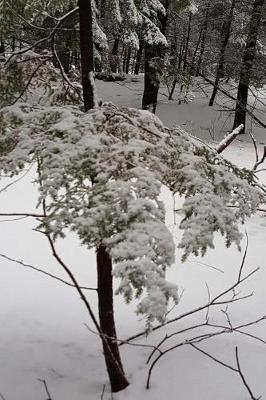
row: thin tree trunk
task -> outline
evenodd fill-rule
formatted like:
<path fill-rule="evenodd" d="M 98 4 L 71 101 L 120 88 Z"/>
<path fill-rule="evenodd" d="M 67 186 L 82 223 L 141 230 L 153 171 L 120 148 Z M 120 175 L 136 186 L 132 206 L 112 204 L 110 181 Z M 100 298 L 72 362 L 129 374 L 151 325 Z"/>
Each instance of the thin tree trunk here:
<path fill-rule="evenodd" d="M 114 318 L 113 299 L 113 287 L 112 266 L 112 262 L 110 257 L 106 250 L 106 246 L 100 245 L 97 249 L 97 265 L 98 287 L 98 302 L 100 326 L 106 340 L 103 340 L 103 346 L 106 365 L 110 381 L 112 392 L 117 392 L 122 390 L 129 385 L 124 373 L 118 346 L 116 339 L 117 338 Z"/>
<path fill-rule="evenodd" d="M 192 16 L 192 12 L 190 12 L 189 15 L 188 26 L 186 38 L 185 45 L 183 61 L 183 72 L 185 72 L 187 67 L 187 59 L 189 44 L 191 29 Z M 182 93 L 184 88 L 184 84 L 183 82 L 180 88 L 180 93 Z M 179 104 L 181 104 L 181 98 L 179 101 Z"/>
<path fill-rule="evenodd" d="M 179 52 L 179 56 L 176 52 L 178 59 L 178 65 L 177 69 L 180 71 L 184 56 L 183 55 L 185 50 L 184 45 L 184 40 L 182 40 L 180 44 Z M 173 99 L 173 95 L 176 87 L 177 81 L 177 79 L 174 79 L 172 83 L 172 85 L 168 99 L 168 100 L 172 100 Z M 176 62 L 177 64 L 177 61 Z"/>
<path fill-rule="evenodd" d="M 205 49 L 207 32 L 208 28 L 209 19 L 209 15 L 210 11 L 211 2 L 210 0 L 207 4 L 205 19 L 203 25 L 201 40 L 200 47 L 200 53 L 197 66 L 197 76 L 201 69 L 202 62 Z"/>
<path fill-rule="evenodd" d="M 235 128 L 242 124 L 245 126 L 246 120 L 246 111 L 248 99 L 248 94 L 251 76 L 251 72 L 256 54 L 256 46 L 258 34 L 259 27 L 262 19 L 263 13 L 263 7 L 266 0 L 255 0 L 253 4 L 253 8 L 249 25 L 248 35 L 242 61 L 242 63 L 238 88 L 236 107 L 235 114 L 234 123 L 233 127 Z"/>
<path fill-rule="evenodd" d="M 145 49 L 145 64 L 144 87 L 144 91 L 142 101 L 142 109 L 146 109 L 154 113 L 156 112 L 158 92 L 159 91 L 160 81 L 158 70 L 156 63 L 160 53 L 160 46 L 150 45 L 146 44 Z"/>
<path fill-rule="evenodd" d="M 110 60 L 110 64 L 111 70 L 113 73 L 117 73 L 118 67 L 118 60 L 117 60 L 119 45 L 119 38 L 116 38 L 114 42 L 114 43 L 111 54 Z"/>
<path fill-rule="evenodd" d="M 131 57 L 131 50 L 129 47 L 126 58 L 125 71 L 126 74 L 129 74 L 130 63 Z"/>
<path fill-rule="evenodd" d="M 219 60 L 217 68 L 215 83 L 214 85 L 212 94 L 209 102 L 209 106 L 213 106 L 218 89 L 219 83 L 223 75 L 224 66 L 225 54 L 231 33 L 231 29 L 233 18 L 236 0 L 232 0 L 230 10 L 228 17 L 224 23 L 221 34 L 221 38 L 222 42 L 220 53 Z"/>
<path fill-rule="evenodd" d="M 104 357 L 109 378 L 112 392 L 117 392 L 126 388 L 129 384 L 123 369 L 118 346 L 116 339 L 116 333 L 113 306 L 113 292 L 112 261 L 104 245 L 99 245 L 96 251 L 97 265 L 98 287 L 99 318 Z M 92 21 L 92 9 L 90 0 L 78 0 L 80 21 L 80 48 L 81 54 L 82 82 L 84 98 L 84 106 L 86 112 L 95 106 L 96 101 L 94 91 L 93 73 L 94 71 L 93 46 Z"/>
<path fill-rule="evenodd" d="M 123 53 L 123 66 L 122 69 L 124 74 L 126 71 L 126 64 L 127 60 L 128 50 L 126 47 Z"/>
<path fill-rule="evenodd" d="M 160 76 L 156 62 L 158 58 L 163 59 L 165 54 L 165 50 L 163 46 L 157 45 L 150 45 L 146 43 L 145 48 L 145 68 L 144 87 L 144 91 L 142 101 L 142 109 L 146 109 L 152 111 L 154 114 L 156 111 L 158 94 L 160 85 Z M 159 17 L 161 25 L 161 32 L 165 35 L 167 23 L 167 13 L 169 5 L 169 0 L 165 0 L 164 4 L 166 13 L 165 15 L 160 15 Z"/>
<path fill-rule="evenodd" d="M 93 35 L 92 24 L 93 20 L 92 13 L 91 0 L 78 0 L 79 11 L 80 29 L 80 43 L 81 65 L 81 74 L 83 93 L 85 111 L 87 111 L 95 106 L 96 101 L 95 96 L 93 77 L 94 75 L 94 63 L 93 40 Z"/>
<path fill-rule="evenodd" d="M 142 57 L 144 46 L 144 40 L 140 40 L 139 44 L 139 48 L 137 52 L 136 62 L 135 67 L 134 74 L 137 75 L 139 74 L 140 67 L 141 63 Z"/>
<path fill-rule="evenodd" d="M 137 54 L 137 50 L 134 50 L 134 53 L 132 58 L 131 67 L 131 71 L 130 71 L 132 75 L 134 74 L 136 62 Z"/>
<path fill-rule="evenodd" d="M 192 57 L 191 64 L 193 67 L 193 69 L 191 66 L 191 72 L 192 70 L 195 74 L 195 68 L 194 66 L 198 50 L 199 46 L 200 45 L 203 31 L 203 27 L 201 27 L 201 30 L 200 30 L 198 39 L 196 45 L 194 52 Z"/>

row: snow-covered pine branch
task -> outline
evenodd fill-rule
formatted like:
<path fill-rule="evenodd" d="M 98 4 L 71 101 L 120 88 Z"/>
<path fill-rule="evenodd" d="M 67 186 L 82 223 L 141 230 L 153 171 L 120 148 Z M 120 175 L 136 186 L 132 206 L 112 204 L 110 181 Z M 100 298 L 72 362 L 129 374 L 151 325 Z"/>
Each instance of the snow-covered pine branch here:
<path fill-rule="evenodd" d="M 192 139 L 176 131 L 170 135 L 156 116 L 146 111 L 126 108 L 118 108 L 111 104 L 106 104 L 85 114 L 74 106 L 35 107 L 23 103 L 2 109 L 0 117 L 0 169 L 10 175 L 18 174 L 25 164 L 38 160 L 40 167 L 40 199 L 46 199 L 49 216 L 41 222 L 54 238 L 64 235 L 67 228 L 76 232 L 84 245 L 91 247 L 104 243 L 115 264 L 114 275 L 120 279 L 119 291 L 129 302 L 134 295 L 141 296 L 137 312 L 147 314 L 149 321 L 164 319 L 169 298 L 178 301 L 176 285 L 166 281 L 165 270 L 174 262 L 175 248 L 172 235 L 165 224 L 165 208 L 159 197 L 163 184 L 185 198 L 183 208 L 184 218 L 180 226 L 185 232 L 179 246 L 184 249 L 184 258 L 191 254 L 205 253 L 208 247 L 213 247 L 214 232 L 219 232 L 225 236 L 227 246 L 234 242 L 239 246 L 241 235 L 238 228 L 238 220 L 242 221 L 253 213 L 262 200 L 262 196 L 257 188 L 251 172 L 239 169 L 206 147 L 197 145 Z M 229 203 L 238 204 L 239 208 L 226 208 Z"/>

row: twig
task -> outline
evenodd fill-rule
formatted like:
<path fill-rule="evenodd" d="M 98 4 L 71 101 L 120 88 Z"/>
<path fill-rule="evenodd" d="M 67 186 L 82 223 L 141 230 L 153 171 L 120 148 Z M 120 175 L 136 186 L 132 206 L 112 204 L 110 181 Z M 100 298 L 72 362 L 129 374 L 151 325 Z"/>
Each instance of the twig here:
<path fill-rule="evenodd" d="M 261 166 L 262 162 L 263 164 L 266 158 L 266 146 L 264 146 L 264 148 L 262 156 L 260 160 L 257 160 L 257 161 L 254 166 L 253 168 L 253 172 L 254 170 L 255 172 L 260 164 Z"/>
<path fill-rule="evenodd" d="M 212 355 L 208 352 L 195 345 L 195 344 L 190 342 L 189 345 L 199 352 L 203 354 L 215 362 L 232 371 L 237 373 L 240 377 L 252 400 L 259 400 L 261 397 L 256 398 L 253 393 L 249 385 L 248 385 L 244 375 L 241 369 L 238 352 L 238 347 L 235 348 L 235 352 L 237 367 L 233 367 L 233 366 L 222 361 Z"/>
<path fill-rule="evenodd" d="M 210 291 L 209 287 L 207 282 L 205 280 L 206 289 L 207 288 L 208 298 L 208 302 L 209 304 L 211 300 Z M 210 307 L 207 307 L 206 316 L 205 315 L 205 320 L 208 324 L 209 317 Z"/>
<path fill-rule="evenodd" d="M 233 367 L 228 364 L 227 364 L 213 356 L 207 352 L 197 346 L 193 343 L 189 343 L 189 345 L 193 347 L 195 349 L 201 353 L 205 355 L 217 363 L 235 372 L 238 372 L 237 368 Z"/>
<path fill-rule="evenodd" d="M 239 269 L 238 281 L 236 282 L 240 282 L 242 274 L 243 269 L 245 264 L 247 254 L 249 243 L 248 236 L 247 232 L 245 232 L 246 238 L 246 245 L 243 257 L 241 262 L 240 271 Z"/>
<path fill-rule="evenodd" d="M 75 6 L 75 8 L 71 10 L 57 20 L 57 24 L 56 25 L 53 29 L 48 36 L 39 40 L 28 47 L 17 51 L 12 53 L 5 63 L 6 66 L 9 62 L 10 62 L 13 57 L 24 54 L 30 50 L 51 39 L 55 36 L 57 32 L 60 28 L 63 23 L 71 16 L 78 12 L 79 8 Z"/>
<path fill-rule="evenodd" d="M 248 295 L 239 298 L 221 301 L 217 301 L 221 298 L 232 291 L 242 283 L 248 279 L 253 275 L 259 271 L 259 268 L 256 268 L 250 272 L 250 273 L 243 277 L 240 281 L 235 283 L 212 299 L 210 303 L 205 304 L 182 314 L 154 327 L 149 331 L 154 332 L 161 328 L 178 321 L 182 319 L 204 310 L 210 306 L 214 306 L 231 303 L 251 297 L 252 293 Z M 147 330 L 146 330 L 127 338 L 127 342 L 128 341 L 134 340 L 146 334 L 147 334 Z"/>
<path fill-rule="evenodd" d="M 101 395 L 101 400 L 105 399 L 104 398 L 105 390 L 106 389 L 106 385 L 104 383 Z"/>
<path fill-rule="evenodd" d="M 6 399 L 0 391 L 0 396 L 1 400 L 6 400 Z"/>
<path fill-rule="evenodd" d="M 157 350 L 157 347 L 153 345 L 138 343 L 132 343 L 125 341 L 127 340 L 117 338 L 117 337 L 106 335 L 108 334 L 103 334 L 104 337 L 120 344 L 127 344 L 130 346 L 136 347 L 151 348 L 154 350 Z M 85 323 L 85 327 L 92 333 L 99 336 L 99 333 L 93 330 Z"/>
<path fill-rule="evenodd" d="M 18 264 L 24 267 L 31 269 L 35 271 L 43 274 L 60 282 L 66 285 L 71 287 L 75 287 L 72 283 L 68 282 L 61 278 L 42 269 L 32 265 L 25 263 L 24 262 L 10 257 L 4 254 L 0 254 L 0 258 L 1 257 L 7 260 Z M 84 290 L 88 290 L 97 291 L 97 288 L 86 287 L 84 286 L 80 286 L 80 288 Z"/>
<path fill-rule="evenodd" d="M 47 400 L 52 400 L 52 398 L 47 385 L 46 380 L 45 380 L 38 378 L 38 382 L 39 380 L 43 385 L 45 389 L 46 393 L 48 397 L 47 396 Z"/>
<path fill-rule="evenodd" d="M 47 57 L 34 69 L 29 78 L 28 81 L 20 93 L 12 103 L 11 105 L 15 105 L 18 101 L 19 100 L 20 100 L 31 84 L 32 81 L 35 76 L 40 68 L 49 60 L 51 59 L 51 57 Z"/>
<path fill-rule="evenodd" d="M 0 213 L 0 217 L 27 217 L 40 218 L 44 218 L 49 217 L 42 214 L 32 213 Z"/>
<path fill-rule="evenodd" d="M 224 274 L 224 271 L 223 270 L 219 268 L 206 263 L 195 260 L 189 260 L 188 262 L 192 263 L 196 263 L 200 265 L 205 266 L 209 268 L 217 271 Z"/>
<path fill-rule="evenodd" d="M 22 175 L 18 178 L 8 184 L 1 189 L 0 188 L 0 193 L 1 193 L 5 191 L 9 188 L 23 179 L 31 170 L 33 166 L 33 165 L 32 163 L 26 171 L 25 171 L 23 175 Z"/>
<path fill-rule="evenodd" d="M 253 169 L 254 171 L 254 168 L 258 161 L 259 160 L 258 153 L 257 143 L 255 138 L 253 134 L 251 133 L 253 132 L 249 132 L 249 136 L 250 136 L 254 147 L 255 153 L 255 157 L 256 161 L 254 165 Z"/>
<path fill-rule="evenodd" d="M 258 398 L 255 397 L 250 388 L 245 378 L 241 369 L 239 358 L 238 349 L 237 345 L 235 349 L 236 360 L 237 364 L 238 372 L 241 378 L 244 385 L 249 393 L 252 400 L 259 400 L 261 396 Z"/>

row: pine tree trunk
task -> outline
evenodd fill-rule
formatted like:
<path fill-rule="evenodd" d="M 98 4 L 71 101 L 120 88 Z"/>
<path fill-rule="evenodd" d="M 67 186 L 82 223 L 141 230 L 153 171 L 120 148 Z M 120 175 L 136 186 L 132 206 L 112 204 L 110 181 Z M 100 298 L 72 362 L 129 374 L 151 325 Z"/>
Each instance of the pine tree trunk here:
<path fill-rule="evenodd" d="M 113 73 L 117 73 L 118 67 L 118 60 L 117 60 L 119 45 L 119 38 L 116 38 L 114 42 L 114 43 L 111 54 L 110 61 L 110 66 L 111 70 Z"/>
<path fill-rule="evenodd" d="M 159 46 L 151 45 L 146 44 L 145 49 L 145 64 L 144 87 L 144 91 L 142 101 L 142 109 L 146 109 L 154 113 L 156 112 L 158 92 L 159 91 L 160 81 L 158 70 L 156 63 L 158 59 L 161 49 Z"/>
<path fill-rule="evenodd" d="M 242 63 L 238 88 L 237 99 L 235 114 L 234 123 L 233 127 L 235 128 L 242 124 L 245 126 L 246 120 L 246 111 L 248 99 L 248 94 L 251 76 L 251 73 L 255 58 L 256 54 L 256 46 L 258 34 L 259 27 L 262 19 L 263 13 L 263 7 L 266 0 L 255 0 L 253 4 L 253 8 L 248 31 L 248 35 L 242 61 Z"/>
<path fill-rule="evenodd" d="M 131 59 L 131 50 L 129 47 L 127 54 L 125 68 L 125 73 L 128 74 L 129 74 L 130 63 Z"/>
<path fill-rule="evenodd" d="M 203 27 L 201 27 L 196 45 L 194 51 L 190 65 L 190 73 L 194 75 L 196 75 L 196 69 L 194 65 L 195 65 L 195 62 L 196 58 L 200 43 L 201 43 L 201 39 L 203 32 Z"/>
<path fill-rule="evenodd" d="M 115 327 L 113 303 L 113 287 L 112 266 L 112 262 L 110 257 L 106 250 L 105 246 L 101 245 L 97 248 L 97 265 L 98 287 L 98 302 L 100 327 L 107 340 L 103 340 L 103 348 L 107 371 L 109 376 L 112 392 L 117 392 L 122 390 L 127 387 L 129 383 L 126 378 L 123 369 L 118 346 L 116 339 L 117 336 Z"/>
<path fill-rule="evenodd" d="M 209 16 L 211 3 L 210 0 L 207 4 L 205 18 L 202 29 L 201 41 L 200 46 L 200 52 L 197 67 L 197 71 L 196 76 L 198 76 L 199 72 L 200 72 L 203 59 L 203 57 L 205 49 L 207 33 L 209 21 Z"/>
<path fill-rule="evenodd" d="M 145 48 L 145 66 L 144 87 L 144 91 L 142 101 L 142 109 L 146 109 L 152 111 L 154 114 L 156 111 L 158 94 L 160 85 L 160 75 L 157 64 L 158 59 L 163 59 L 165 54 L 165 50 L 163 46 L 155 45 L 150 45 L 146 43 Z M 160 15 L 159 17 L 161 25 L 161 32 L 165 35 L 167 23 L 167 13 L 169 5 L 169 0 L 165 0 L 164 4 L 166 13 L 165 15 Z"/>
<path fill-rule="evenodd" d="M 127 58 L 128 50 L 129 49 L 125 48 L 123 54 L 123 65 L 122 70 L 124 74 L 126 71 L 126 66 Z"/>
<path fill-rule="evenodd" d="M 189 45 L 191 29 L 192 16 L 192 12 L 189 13 L 188 27 L 186 36 L 184 53 L 183 62 L 183 71 L 185 74 L 185 72 L 187 68 L 187 58 Z M 180 95 L 183 91 L 184 87 L 184 83 L 182 83 L 180 89 Z M 179 101 L 179 104 L 181 104 L 181 98 Z M 185 90 L 188 90 L 188 86 L 187 89 Z"/>
<path fill-rule="evenodd" d="M 96 98 L 95 100 L 94 84 L 93 80 L 94 70 L 94 61 L 93 42 L 93 38 L 92 21 L 93 23 L 92 13 L 91 0 L 78 0 L 79 11 L 80 29 L 80 44 L 81 64 L 81 68 L 83 95 L 85 111 L 87 111 L 95 106 Z"/>
<path fill-rule="evenodd" d="M 144 40 L 140 40 L 139 44 L 139 48 L 137 52 L 136 62 L 134 72 L 135 75 L 138 75 L 140 70 L 141 63 L 142 57 L 144 46 Z"/>
<path fill-rule="evenodd" d="M 223 74 L 224 66 L 225 54 L 231 33 L 231 29 L 236 0 L 232 0 L 229 14 L 227 19 L 224 23 L 221 34 L 221 38 L 222 42 L 220 53 L 219 60 L 217 68 L 216 77 L 214 85 L 212 94 L 209 102 L 209 106 L 213 106 L 215 100 L 219 85 L 220 79 L 222 78 Z"/>
<path fill-rule="evenodd" d="M 117 392 L 126 388 L 129 384 L 123 369 L 118 346 L 116 339 L 116 333 L 114 317 L 113 302 L 113 292 L 112 261 L 104 245 L 99 245 L 97 249 L 97 265 L 98 287 L 99 321 L 100 325 L 99 332 L 102 341 L 104 357 L 109 378 L 112 392 Z M 84 106 L 86 112 L 95 106 L 95 101 L 93 75 L 94 70 L 93 47 L 92 18 L 92 9 L 90 0 L 78 0 L 80 21 L 80 46 L 81 56 L 82 82 L 84 98 Z"/>

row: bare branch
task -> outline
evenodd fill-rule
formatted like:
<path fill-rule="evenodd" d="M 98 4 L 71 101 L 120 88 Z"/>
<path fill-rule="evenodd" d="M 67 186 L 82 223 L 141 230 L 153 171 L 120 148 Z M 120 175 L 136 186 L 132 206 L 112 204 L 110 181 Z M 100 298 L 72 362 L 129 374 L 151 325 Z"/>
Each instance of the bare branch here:
<path fill-rule="evenodd" d="M 10 257 L 4 254 L 0 254 L 0 258 L 1 257 L 7 260 L 20 265 L 27 268 L 31 269 L 35 271 L 43 274 L 60 282 L 66 285 L 71 287 L 75 287 L 72 283 L 68 282 L 61 278 L 42 269 L 37 267 L 30 264 L 24 263 L 24 262 Z M 80 286 L 80 288 L 84 290 L 88 290 L 97 291 L 97 289 L 95 288 Z"/>
<path fill-rule="evenodd" d="M 63 16 L 56 21 L 58 21 L 56 25 L 49 35 L 37 41 L 31 45 L 25 48 L 12 53 L 5 63 L 6 66 L 13 58 L 13 57 L 24 54 L 43 43 L 44 43 L 52 39 L 65 21 L 71 16 L 78 12 L 79 8 L 75 6 L 75 8 L 71 10 Z"/>
<path fill-rule="evenodd" d="M 47 380 L 40 379 L 39 377 L 38 381 L 39 381 L 44 385 L 45 391 L 48 397 L 47 396 L 47 400 L 52 400 L 52 398 L 49 391 L 46 381 Z"/>
<path fill-rule="evenodd" d="M 0 396 L 1 400 L 6 400 L 6 399 L 0 391 Z"/>
<path fill-rule="evenodd" d="M 238 352 L 238 347 L 235 348 L 235 352 L 236 358 L 237 368 L 231 365 L 220 360 L 212 355 L 208 352 L 195 345 L 194 343 L 189 342 L 189 345 L 199 352 L 203 354 L 215 362 L 232 371 L 237 373 L 240 377 L 252 400 L 258 400 L 262 397 L 256 398 L 251 390 L 249 385 L 248 385 L 244 375 L 241 369 Z"/>
<path fill-rule="evenodd" d="M 226 363 L 218 359 L 207 352 L 203 350 L 197 346 L 193 343 L 190 342 L 189 345 L 201 353 L 205 355 L 217 363 L 235 372 L 239 372 L 238 371 L 235 367 L 233 367 Z"/>
<path fill-rule="evenodd" d="M 25 217 L 42 218 L 47 218 L 48 216 L 48 215 L 46 216 L 42 214 L 32 213 L 0 213 L 0 217 Z"/>
<path fill-rule="evenodd" d="M 241 264 L 238 277 L 238 281 L 236 282 L 240 282 L 242 274 L 242 273 L 246 259 L 249 243 L 248 236 L 247 232 L 245 232 L 246 238 L 246 245 L 244 253 Z"/>
<path fill-rule="evenodd" d="M 157 348 L 156 346 L 148 344 L 136 343 L 127 342 L 126 340 L 117 338 L 117 337 L 106 335 L 108 334 L 103 334 L 104 337 L 120 344 L 126 344 L 130 346 L 136 347 L 151 348 L 154 350 L 157 350 Z M 85 327 L 92 333 L 99 336 L 99 333 L 93 330 L 85 323 Z M 159 349 L 158 350 L 160 352 L 161 352 Z"/>
<path fill-rule="evenodd" d="M 247 280 L 252 276 L 260 270 L 257 268 L 253 270 L 248 274 L 239 280 L 241 281 L 235 283 L 212 299 L 211 302 L 198 307 L 182 314 L 152 328 L 150 331 L 153 332 L 158 330 L 165 326 L 181 320 L 182 319 L 190 316 L 201 311 L 202 311 L 211 306 L 215 306 L 228 304 L 251 297 L 252 293 L 248 295 L 233 299 L 226 300 L 222 301 L 217 301 L 221 298 L 232 291 L 242 283 Z M 146 330 L 139 333 L 128 338 L 127 341 L 134 340 L 148 333 Z"/>
<path fill-rule="evenodd" d="M 49 60 L 51 59 L 51 57 L 47 57 L 34 69 L 29 78 L 26 84 L 20 93 L 12 103 L 11 105 L 13 105 L 17 103 L 17 101 L 19 101 L 27 90 L 31 84 L 32 81 L 35 76 L 40 68 Z"/>
<path fill-rule="evenodd" d="M 255 172 L 260 164 L 261 166 L 262 162 L 263 164 L 266 158 L 266 146 L 264 146 L 263 153 L 261 159 L 256 162 L 253 168 L 253 172 L 254 170 Z"/>
<path fill-rule="evenodd" d="M 106 385 L 104 383 L 101 395 L 101 400 L 105 399 L 104 398 L 105 390 L 106 389 Z"/>
<path fill-rule="evenodd" d="M 0 193 L 4 192 L 5 191 L 9 188 L 23 179 L 31 170 L 33 166 L 33 164 L 31 164 L 26 170 L 23 175 L 22 175 L 18 178 L 8 184 L 1 189 L 0 188 Z"/>
<path fill-rule="evenodd" d="M 241 378 L 244 385 L 249 393 L 252 400 L 259 400 L 260 397 L 258 398 L 255 397 L 250 388 L 245 378 L 241 369 L 239 358 L 238 349 L 237 345 L 235 349 L 236 360 L 237 364 L 238 372 Z"/>

